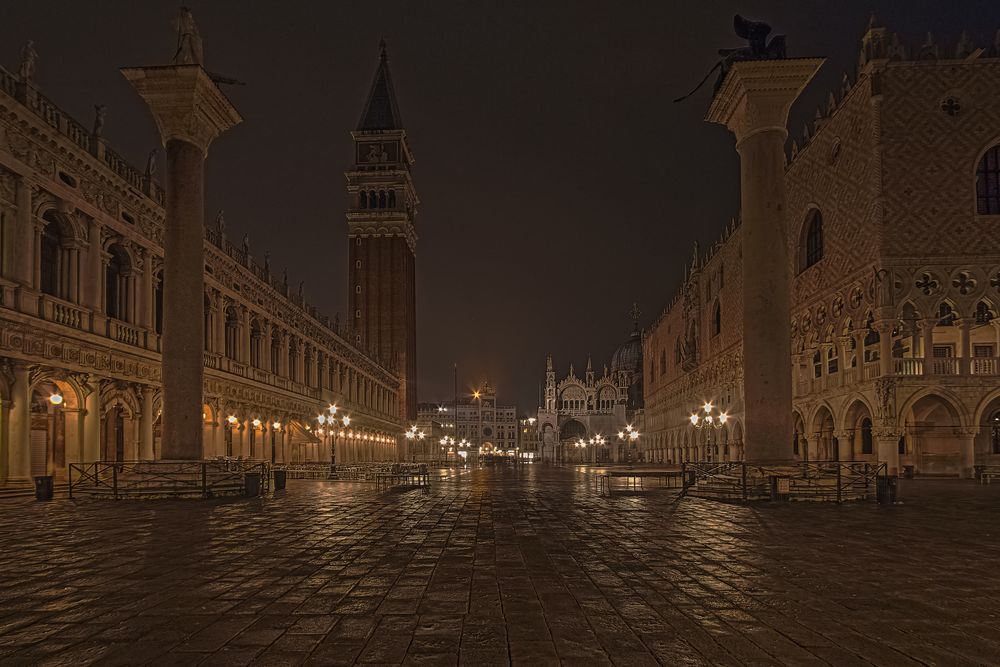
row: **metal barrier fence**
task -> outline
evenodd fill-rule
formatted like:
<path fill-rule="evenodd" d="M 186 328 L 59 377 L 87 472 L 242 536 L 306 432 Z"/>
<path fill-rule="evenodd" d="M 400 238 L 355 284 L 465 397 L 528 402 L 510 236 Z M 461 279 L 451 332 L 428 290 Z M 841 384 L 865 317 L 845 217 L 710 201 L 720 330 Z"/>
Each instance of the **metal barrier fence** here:
<path fill-rule="evenodd" d="M 682 464 L 683 485 L 682 496 L 694 492 L 699 496 L 731 500 L 768 500 L 801 499 L 842 502 L 846 500 L 866 500 L 875 495 L 882 501 L 882 494 L 895 498 L 895 477 L 887 476 L 887 464 L 850 461 L 813 461 L 779 465 L 765 465 L 742 462 L 686 462 Z"/>
<path fill-rule="evenodd" d="M 334 479 L 338 478 L 338 468 L 330 463 L 308 462 L 296 462 L 298 463 L 276 464 L 271 467 L 275 470 L 284 470 L 288 479 L 308 479 L 321 480 Z"/>
<path fill-rule="evenodd" d="M 68 495 L 111 498 L 115 500 L 127 498 L 195 497 L 203 498 L 247 495 L 256 484 L 256 496 L 270 488 L 270 466 L 265 462 L 249 460 L 208 460 L 204 461 L 106 461 L 83 464 L 70 464 L 68 468 Z"/>

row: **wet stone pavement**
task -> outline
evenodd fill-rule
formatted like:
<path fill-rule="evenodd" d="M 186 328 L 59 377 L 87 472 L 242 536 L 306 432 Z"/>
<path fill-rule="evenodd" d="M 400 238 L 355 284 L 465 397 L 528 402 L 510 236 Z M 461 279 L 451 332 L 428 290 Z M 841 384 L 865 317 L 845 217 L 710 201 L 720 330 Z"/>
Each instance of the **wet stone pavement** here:
<path fill-rule="evenodd" d="M 583 471 L 539 466 L 474 470 L 435 483 L 431 490 L 381 493 L 361 484 L 291 481 L 284 496 L 252 500 L 123 502 L 0 502 L 0 665 L 115 665 L 560 664 L 673 665 L 696 664 L 972 665 L 1000 663 L 1000 487 L 948 480 L 902 482 L 903 504 L 739 506 L 692 499 L 675 502 L 671 491 L 600 498 Z"/>

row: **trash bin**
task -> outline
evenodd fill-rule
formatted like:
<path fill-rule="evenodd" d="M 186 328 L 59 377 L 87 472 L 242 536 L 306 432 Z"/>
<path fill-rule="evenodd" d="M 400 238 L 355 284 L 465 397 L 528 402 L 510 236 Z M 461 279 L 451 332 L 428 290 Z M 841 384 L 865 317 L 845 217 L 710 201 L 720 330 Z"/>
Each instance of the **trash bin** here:
<path fill-rule="evenodd" d="M 35 494 L 36 500 L 43 501 L 52 500 L 54 495 L 53 486 L 53 476 L 34 476 L 35 490 Z"/>
<path fill-rule="evenodd" d="M 898 480 L 898 476 L 879 476 L 877 479 L 877 502 L 881 504 L 889 503 L 890 504 L 895 503 L 897 498 Z"/>
<path fill-rule="evenodd" d="M 915 469 L 914 465 L 903 465 L 904 478 L 909 479 L 914 479 L 914 473 Z"/>
<path fill-rule="evenodd" d="M 287 471 L 282 469 L 275 469 L 273 472 L 274 490 L 277 491 L 285 490 L 286 487 Z"/>
<path fill-rule="evenodd" d="M 257 472 L 249 472 L 244 474 L 244 496 L 249 497 L 256 497 L 261 495 L 261 474 Z"/>

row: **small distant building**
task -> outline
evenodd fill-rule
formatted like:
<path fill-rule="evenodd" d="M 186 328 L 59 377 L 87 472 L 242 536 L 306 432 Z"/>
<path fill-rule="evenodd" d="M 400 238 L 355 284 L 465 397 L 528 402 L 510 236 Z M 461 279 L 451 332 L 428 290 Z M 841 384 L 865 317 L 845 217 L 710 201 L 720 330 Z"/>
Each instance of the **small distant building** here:
<path fill-rule="evenodd" d="M 515 450 L 518 446 L 518 430 L 517 407 L 512 404 L 498 404 L 496 391 L 487 381 L 474 395 L 459 397 L 456 416 L 454 401 L 426 403 L 421 403 L 417 405 L 418 423 L 439 422 L 443 434 L 452 436 L 458 441 L 466 440 L 472 445 L 471 449 L 477 453 L 479 448 L 505 450 Z"/>

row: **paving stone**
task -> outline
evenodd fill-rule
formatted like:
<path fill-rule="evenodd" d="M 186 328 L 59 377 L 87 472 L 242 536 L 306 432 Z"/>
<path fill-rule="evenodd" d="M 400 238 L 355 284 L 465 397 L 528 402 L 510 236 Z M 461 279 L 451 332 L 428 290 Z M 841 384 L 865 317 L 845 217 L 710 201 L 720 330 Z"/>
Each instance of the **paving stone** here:
<path fill-rule="evenodd" d="M 660 490 L 606 498 L 594 495 L 589 479 L 574 470 L 539 465 L 475 470 L 436 483 L 428 493 L 377 493 L 369 486 L 291 480 L 286 494 L 261 500 L 125 503 L 3 500 L 0 510 L 0 665 L 266 665 L 411 664 L 415 665 L 570 664 L 768 665 L 773 664 L 991 664 L 1000 653 L 1000 571 L 982 565 L 1000 560 L 993 519 L 1000 510 L 1000 487 L 953 481 L 902 481 L 903 505 L 727 505 L 692 499 L 675 502 L 673 492 Z"/>

